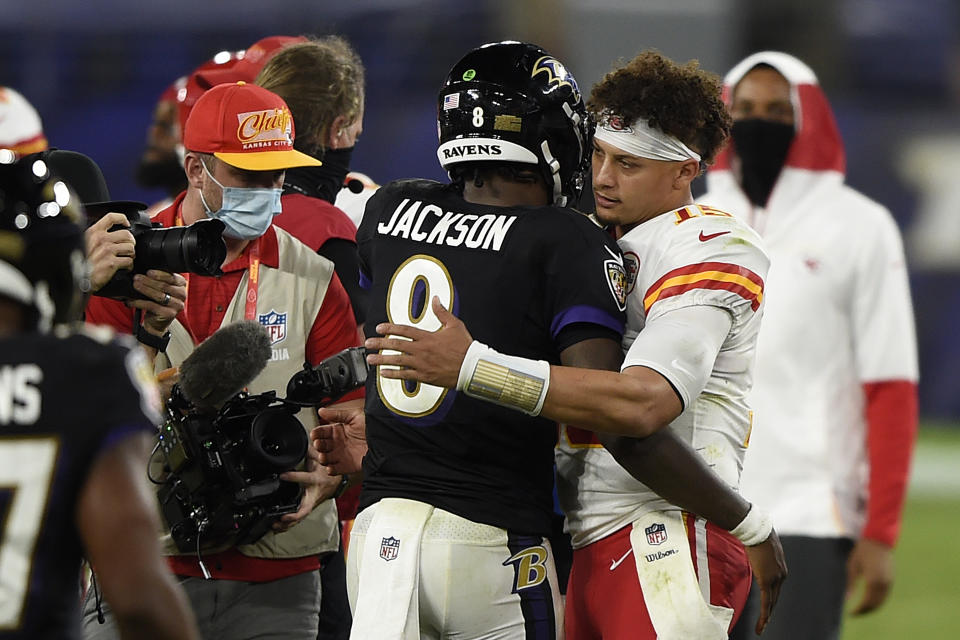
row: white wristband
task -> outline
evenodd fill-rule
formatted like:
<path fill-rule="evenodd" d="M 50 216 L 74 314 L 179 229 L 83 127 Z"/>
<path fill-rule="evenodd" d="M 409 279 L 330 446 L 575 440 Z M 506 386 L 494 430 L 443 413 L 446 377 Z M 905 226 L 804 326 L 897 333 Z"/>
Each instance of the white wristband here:
<path fill-rule="evenodd" d="M 468 349 L 461 366 L 456 388 L 471 397 L 492 402 L 499 405 L 524 412 L 533 416 L 539 415 L 549 386 L 550 364 L 545 361 L 540 361 L 501 354 L 484 344 L 474 340 Z"/>
<path fill-rule="evenodd" d="M 746 546 L 753 546 L 764 542 L 770 535 L 773 528 L 772 522 L 767 514 L 755 505 L 751 505 L 749 512 L 744 518 L 730 533 L 738 539 Z"/>

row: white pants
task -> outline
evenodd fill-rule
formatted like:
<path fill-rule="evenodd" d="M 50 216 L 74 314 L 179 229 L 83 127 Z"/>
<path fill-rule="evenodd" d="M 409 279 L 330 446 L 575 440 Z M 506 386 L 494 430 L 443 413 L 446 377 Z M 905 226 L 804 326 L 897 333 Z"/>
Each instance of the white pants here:
<path fill-rule="evenodd" d="M 503 529 L 473 522 L 440 509 L 433 509 L 426 522 L 420 542 L 418 575 L 415 580 L 419 619 L 419 638 L 430 640 L 452 639 L 463 640 L 554 640 L 563 638 L 563 605 L 559 591 L 552 549 L 545 538 L 514 535 Z M 369 585 L 361 582 L 363 563 L 368 562 L 385 563 L 380 568 L 390 569 L 390 538 L 382 538 L 382 547 L 375 545 L 367 546 L 367 535 L 380 502 L 359 513 L 352 530 L 347 569 L 348 592 L 356 629 L 358 593 L 373 590 L 378 602 L 387 603 L 405 596 L 384 589 L 384 580 Z"/>

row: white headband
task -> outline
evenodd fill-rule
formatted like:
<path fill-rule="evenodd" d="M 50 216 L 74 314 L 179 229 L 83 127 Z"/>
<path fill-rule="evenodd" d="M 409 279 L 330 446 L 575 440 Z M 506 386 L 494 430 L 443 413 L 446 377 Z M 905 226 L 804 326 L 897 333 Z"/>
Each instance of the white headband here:
<path fill-rule="evenodd" d="M 650 126 L 645 120 L 639 119 L 630 126 L 623 125 L 622 119 L 614 115 L 603 117 L 596 130 L 595 138 L 611 145 L 629 154 L 648 159 L 668 161 L 683 161 L 691 159 L 701 162 L 701 156 L 688 147 L 678 139 Z"/>

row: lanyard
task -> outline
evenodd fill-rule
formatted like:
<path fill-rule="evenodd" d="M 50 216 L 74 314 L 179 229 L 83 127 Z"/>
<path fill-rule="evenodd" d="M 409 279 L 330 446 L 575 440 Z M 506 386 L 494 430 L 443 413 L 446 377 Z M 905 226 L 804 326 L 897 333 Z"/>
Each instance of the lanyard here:
<path fill-rule="evenodd" d="M 261 238 L 254 239 L 249 246 L 249 260 L 247 288 L 245 306 L 245 320 L 257 320 L 256 315 L 258 295 L 260 259 L 260 244 Z"/>
<path fill-rule="evenodd" d="M 247 288 L 245 299 L 245 320 L 257 320 L 257 306 L 259 282 L 260 256 L 260 249 L 261 237 L 250 242 L 247 248 L 249 258 Z M 188 318 L 187 311 L 187 306 L 189 299 L 189 290 L 190 272 L 181 274 L 186 279 L 187 299 L 184 303 L 183 317 Z M 182 213 L 178 210 L 175 220 L 176 227 L 183 226 Z"/>

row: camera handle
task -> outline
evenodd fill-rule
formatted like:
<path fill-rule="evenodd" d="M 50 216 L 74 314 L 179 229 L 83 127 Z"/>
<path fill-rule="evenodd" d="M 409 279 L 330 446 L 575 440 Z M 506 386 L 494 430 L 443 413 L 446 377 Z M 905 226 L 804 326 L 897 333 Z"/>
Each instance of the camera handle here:
<path fill-rule="evenodd" d="M 333 402 L 352 390 L 360 388 L 366 383 L 367 375 L 366 352 L 363 347 L 351 347 L 327 358 L 314 367 L 305 362 L 303 370 L 295 374 L 288 383 L 286 401 L 301 406 L 324 406 Z"/>

